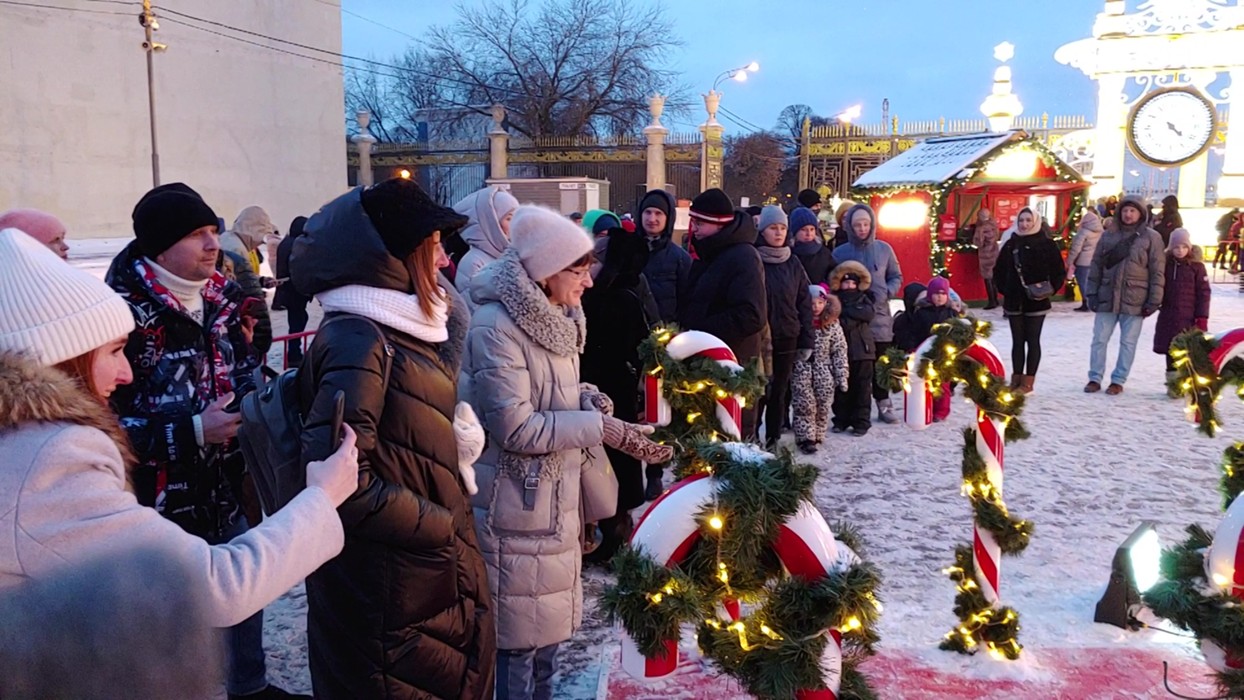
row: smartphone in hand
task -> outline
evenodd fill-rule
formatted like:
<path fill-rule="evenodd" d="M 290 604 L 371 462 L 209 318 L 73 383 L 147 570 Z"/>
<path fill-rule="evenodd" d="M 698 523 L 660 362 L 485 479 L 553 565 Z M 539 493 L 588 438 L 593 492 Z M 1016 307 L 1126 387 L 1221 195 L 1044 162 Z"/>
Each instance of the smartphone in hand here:
<path fill-rule="evenodd" d="M 331 425 L 331 448 L 330 453 L 335 453 L 339 448 L 344 437 L 343 428 L 345 401 L 345 396 L 344 391 L 338 390 L 334 396 L 333 401 L 333 419 Z"/>

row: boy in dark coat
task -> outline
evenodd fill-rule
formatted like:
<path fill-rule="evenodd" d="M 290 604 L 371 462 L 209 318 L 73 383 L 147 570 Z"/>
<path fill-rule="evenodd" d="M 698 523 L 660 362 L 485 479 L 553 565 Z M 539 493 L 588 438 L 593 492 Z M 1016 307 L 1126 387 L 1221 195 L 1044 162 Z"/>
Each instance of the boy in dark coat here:
<path fill-rule="evenodd" d="M 840 322 L 848 343 L 848 391 L 836 393 L 833 402 L 832 432 L 840 433 L 850 430 L 857 436 L 864 436 L 871 427 L 870 410 L 876 353 L 874 340 L 870 325 L 876 312 L 875 296 L 869 291 L 872 276 L 863 265 L 854 261 L 847 261 L 838 265 L 831 274 L 830 284 L 842 307 Z"/>
<path fill-rule="evenodd" d="M 961 309 L 956 308 L 951 301 L 949 281 L 941 277 L 935 277 L 929 282 L 925 294 L 917 300 L 912 318 L 915 334 L 921 339 L 917 345 L 933 334 L 933 327 L 958 316 Z M 952 393 L 949 384 L 943 384 L 941 395 L 933 399 L 933 420 L 938 423 L 949 416 Z"/>
<path fill-rule="evenodd" d="M 1154 337 L 1153 351 L 1166 357 L 1166 377 L 1168 381 L 1175 375 L 1175 366 L 1169 354 L 1170 345 L 1175 336 L 1194 327 L 1207 331 L 1211 291 L 1201 249 L 1191 245 L 1190 234 L 1186 229 L 1176 228 L 1171 232 L 1164 274 L 1165 284 L 1163 300 L 1159 311 Z"/>
<path fill-rule="evenodd" d="M 895 314 L 893 322 L 894 344 L 908 353 L 914 352 L 919 345 L 927 336 L 920 336 L 914 317 L 917 301 L 926 293 L 926 287 L 922 283 L 912 282 L 905 286 L 903 290 L 904 310 Z"/>

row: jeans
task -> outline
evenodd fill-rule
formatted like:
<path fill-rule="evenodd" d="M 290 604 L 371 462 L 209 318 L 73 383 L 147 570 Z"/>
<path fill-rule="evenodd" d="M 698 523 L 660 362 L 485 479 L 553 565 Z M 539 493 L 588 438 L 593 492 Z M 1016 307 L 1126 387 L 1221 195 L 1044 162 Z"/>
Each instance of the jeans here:
<path fill-rule="evenodd" d="M 553 644 L 536 649 L 522 650 L 497 650 L 497 664 L 495 700 L 551 700 L 552 694 L 551 681 L 556 671 L 559 644 Z"/>
<path fill-rule="evenodd" d="M 1100 383 L 1103 379 L 1107 357 L 1107 349 L 1116 324 L 1120 327 L 1119 352 L 1115 368 L 1111 376 L 1111 383 L 1122 385 L 1126 382 L 1135 354 L 1144 321 L 1143 316 L 1102 312 L 1096 312 L 1095 317 L 1090 359 L 1089 380 Z"/>
<path fill-rule="evenodd" d="M 225 643 L 227 666 L 226 689 L 229 695 L 246 695 L 263 691 L 267 686 L 265 653 L 262 642 L 263 628 L 263 611 L 261 610 L 255 615 L 232 627 L 223 630 Z M 244 517 L 239 517 L 237 523 L 219 539 L 207 538 L 207 542 L 212 545 L 225 543 L 250 529 Z"/>
<path fill-rule="evenodd" d="M 1074 274 L 1077 287 L 1080 293 L 1083 305 L 1087 306 L 1087 298 L 1085 294 L 1089 277 L 1091 266 L 1086 266 L 1076 265 Z"/>

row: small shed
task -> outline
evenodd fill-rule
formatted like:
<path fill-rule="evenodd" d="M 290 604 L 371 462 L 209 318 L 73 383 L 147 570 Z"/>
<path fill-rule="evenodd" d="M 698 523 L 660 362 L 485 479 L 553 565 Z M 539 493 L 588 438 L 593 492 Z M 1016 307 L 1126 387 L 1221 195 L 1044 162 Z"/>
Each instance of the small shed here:
<path fill-rule="evenodd" d="M 850 188 L 854 200 L 869 203 L 877 213 L 878 235 L 895 249 L 906 282 L 927 282 L 934 274 L 949 277 L 956 292 L 969 301 L 986 296 L 977 263 L 976 249 L 971 242 L 977 215 L 982 207 L 991 210 L 1002 232 L 1011 226 L 1019 211 L 1028 206 L 1044 218 L 1063 249 L 1086 202 L 1089 181 L 1056 156 L 1042 141 L 1019 129 L 1003 133 L 985 133 L 928 139 L 859 177 Z"/>

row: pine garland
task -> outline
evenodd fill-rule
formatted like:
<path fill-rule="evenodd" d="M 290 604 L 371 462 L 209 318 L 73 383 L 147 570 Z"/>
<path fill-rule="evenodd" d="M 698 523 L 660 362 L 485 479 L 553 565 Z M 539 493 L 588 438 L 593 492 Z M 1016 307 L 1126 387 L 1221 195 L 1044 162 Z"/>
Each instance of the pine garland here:
<path fill-rule="evenodd" d="M 1197 638 L 1211 641 L 1233 656 L 1244 652 L 1244 610 L 1240 600 L 1206 578 L 1207 549 L 1213 544 L 1213 535 L 1202 527 L 1191 525 L 1186 528 L 1189 537 L 1172 548 L 1164 550 L 1161 557 L 1161 580 L 1143 595 L 1144 602 L 1154 613 L 1195 634 Z M 1233 358 L 1218 372 L 1210 356 L 1220 344 L 1218 339 L 1194 328 L 1175 337 L 1169 351 L 1177 372 L 1167 383 L 1173 395 L 1187 398 L 1189 411 L 1194 411 L 1198 431 L 1214 438 L 1220 427 L 1217 403 L 1224 387 L 1237 386 L 1237 396 L 1244 398 L 1244 358 Z M 1236 442 L 1225 449 L 1221 462 L 1222 474 L 1218 487 L 1225 511 L 1244 489 L 1244 443 Z M 1214 672 L 1222 697 L 1244 698 L 1244 671 Z"/>
<path fill-rule="evenodd" d="M 678 326 L 655 329 L 639 348 L 639 356 L 647 375 L 663 379 L 665 396 L 670 405 L 672 418 L 670 425 L 658 428 L 653 437 L 656 441 L 674 446 L 676 450 L 675 473 L 680 474 L 687 470 L 689 460 L 697 453 L 696 448 L 701 444 L 729 439 L 716 414 L 717 399 L 737 395 L 747 404 L 754 404 L 764 392 L 766 380 L 761 374 L 758 361 L 753 360 L 738 374 L 709 358 L 693 357 L 683 361 L 674 360 L 668 353 L 667 345 L 679 332 Z"/>
<path fill-rule="evenodd" d="M 991 324 L 969 317 L 933 326 L 934 341 L 916 364 L 915 372 L 924 379 L 935 397 L 961 386 L 962 393 L 987 415 L 1004 423 L 1003 438 L 1007 443 L 1029 438 L 1029 433 L 1019 419 L 1025 403 L 1025 395 L 1011 391 L 1003 379 L 966 354 L 967 349 L 991 333 Z M 981 647 L 1012 660 L 1018 658 L 1022 646 L 1018 643 L 1019 615 L 1009 607 L 995 609 L 988 602 L 974 580 L 972 547 L 961 544 L 955 551 L 955 564 L 945 571 L 956 585 L 955 611 L 960 620 L 959 626 L 947 634 L 940 648 L 974 655 Z M 1028 547 L 1034 526 L 1031 521 L 1013 517 L 988 477 L 986 464 L 976 448 L 977 430 L 966 428 L 962 456 L 963 492 L 970 500 L 977 525 L 992 534 L 1003 555 L 1016 556 Z M 892 393 L 908 389 L 907 355 L 897 348 L 892 348 L 878 361 L 877 382 Z"/>
<path fill-rule="evenodd" d="M 803 502 L 811 500 L 817 469 L 795 463 L 788 451 L 775 457 L 758 451 L 740 458 L 741 444 L 701 443 L 687 461 L 717 481 L 717 498 L 696 515 L 700 537 L 684 563 L 672 569 L 660 565 L 644 552 L 625 547 L 612 560 L 619 581 L 602 596 L 602 607 L 610 620 L 621 622 L 643 654 L 655 655 L 669 642 L 678 643 L 680 624 L 696 624 L 703 653 L 725 672 L 739 680 L 754 697 L 770 700 L 793 698 L 797 690 L 825 688 L 820 659 L 827 643 L 826 629 L 833 626 L 843 630 L 844 662 L 839 698 L 865 700 L 875 697 L 856 667 L 878 640 L 875 628 L 881 607 L 875 593 L 881 578 L 877 568 L 865 560 L 816 582 L 786 576 L 772 549 L 781 525 L 797 512 Z M 727 599 L 757 607 L 737 622 L 720 620 L 715 609 Z M 842 542 L 859 553 L 859 537 L 850 527 L 841 527 Z"/>

